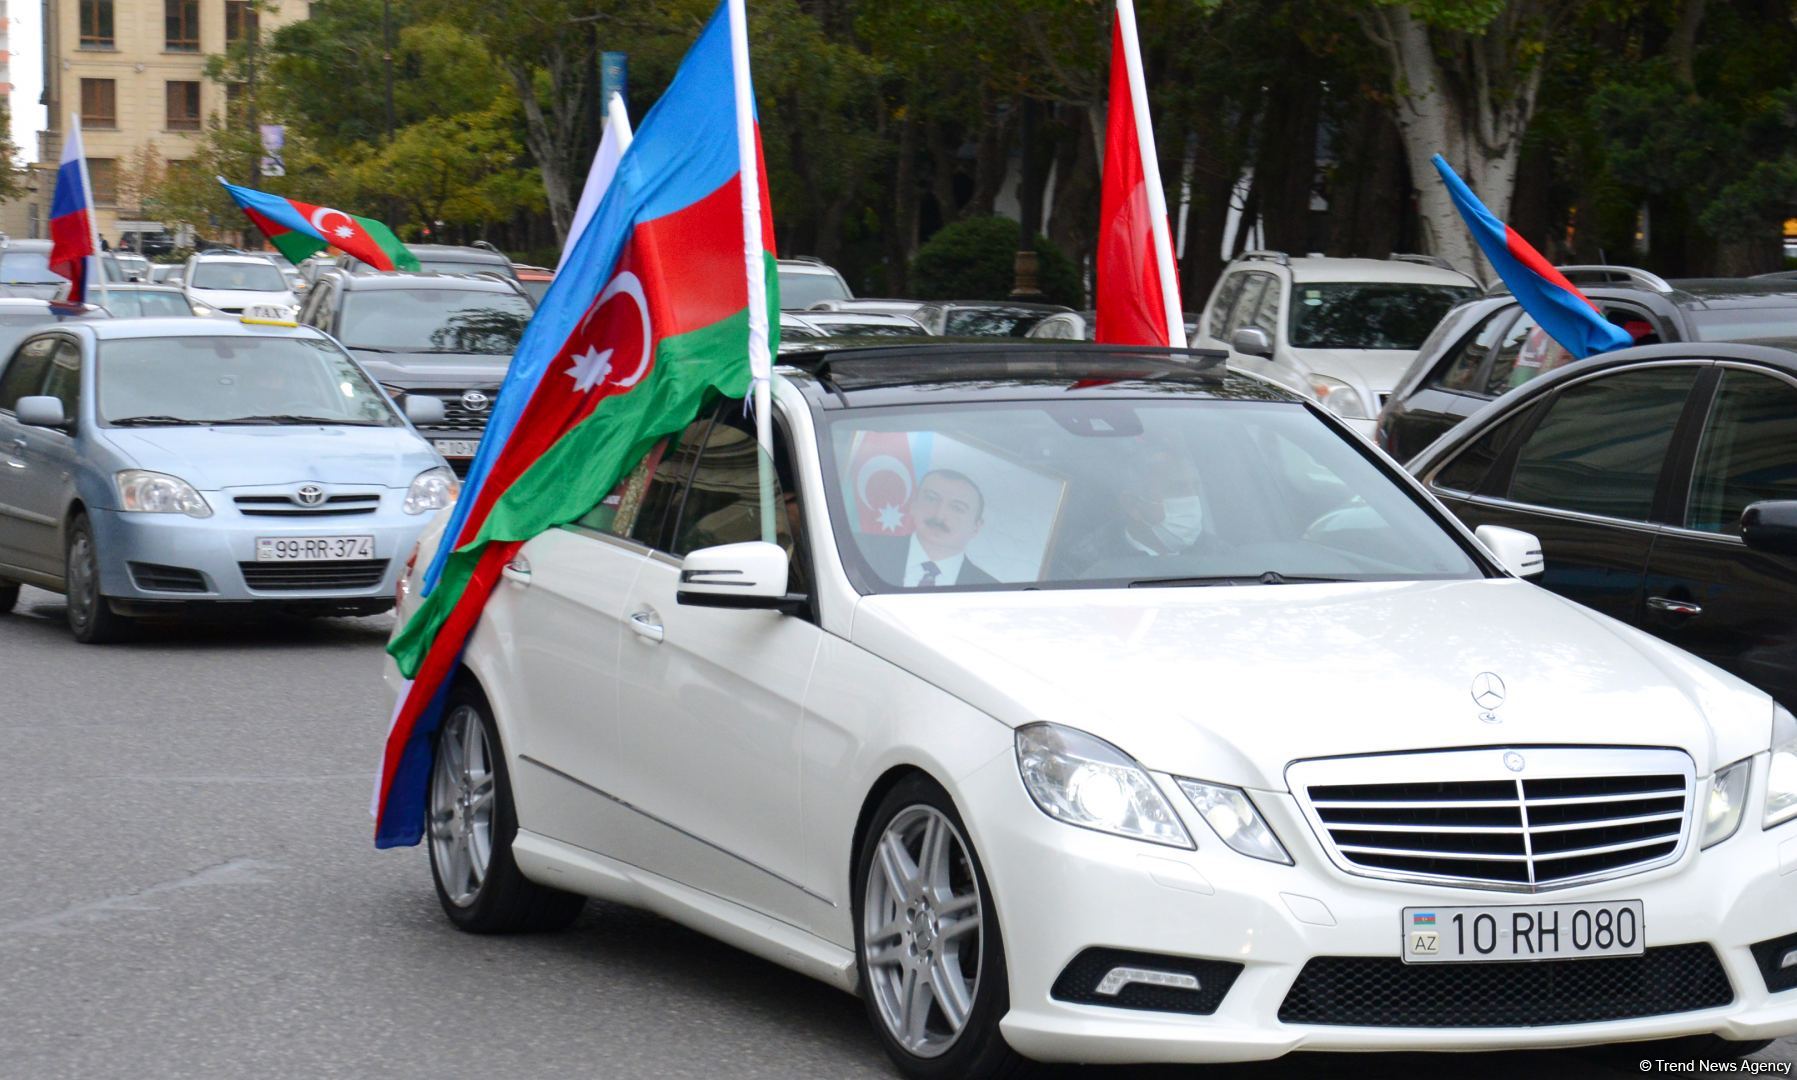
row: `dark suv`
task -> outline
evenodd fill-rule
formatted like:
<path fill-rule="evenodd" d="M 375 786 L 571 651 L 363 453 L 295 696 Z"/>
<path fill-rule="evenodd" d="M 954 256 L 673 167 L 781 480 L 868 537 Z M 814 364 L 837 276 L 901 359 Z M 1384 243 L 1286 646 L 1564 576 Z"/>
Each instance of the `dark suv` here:
<path fill-rule="evenodd" d="M 408 394 L 427 394 L 442 400 L 447 415 L 443 423 L 420 428 L 459 475 L 465 475 L 485 428 L 491 406 L 534 305 L 515 281 L 493 277 L 386 272 L 348 273 L 329 271 L 321 274 L 306 297 L 299 321 L 321 328 L 338 339 L 398 401 Z"/>
<path fill-rule="evenodd" d="M 1576 359 L 1543 331 L 1508 292 L 1495 291 L 1452 308 L 1423 345 L 1415 361 L 1399 381 L 1378 420 L 1375 441 L 1400 462 L 1413 458 L 1443 433 L 1503 393 Z M 1625 267 L 1581 266 L 1560 268 L 1612 322 L 1628 330 L 1638 345 L 1687 341 L 1716 342 L 1797 336 L 1797 281 L 1731 278 L 1667 281 L 1645 271 Z"/>
<path fill-rule="evenodd" d="M 419 260 L 422 272 L 432 272 L 444 274 L 465 274 L 488 273 L 516 280 L 517 273 L 509 257 L 492 246 L 462 246 L 431 244 L 408 244 L 408 248 Z M 339 266 L 353 274 L 380 273 L 371 266 L 347 254 L 339 259 Z"/>

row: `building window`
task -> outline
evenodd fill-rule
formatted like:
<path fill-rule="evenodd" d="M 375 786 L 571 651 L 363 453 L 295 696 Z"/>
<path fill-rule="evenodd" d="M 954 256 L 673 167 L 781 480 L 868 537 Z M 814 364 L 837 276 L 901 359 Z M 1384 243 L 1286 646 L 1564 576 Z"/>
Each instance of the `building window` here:
<path fill-rule="evenodd" d="M 199 16 L 199 0 L 165 0 L 165 48 L 170 51 L 198 51 L 200 47 Z"/>
<path fill-rule="evenodd" d="M 259 28 L 259 17 L 252 5 L 252 0 L 226 0 L 225 6 L 226 22 L 226 40 L 228 44 L 235 43 L 256 32 Z"/>
<path fill-rule="evenodd" d="M 110 48 L 114 46 L 113 0 L 79 0 L 79 44 L 83 47 L 95 47 Z"/>
<path fill-rule="evenodd" d="M 117 128 L 116 96 L 116 82 L 111 79 L 90 79 L 84 78 L 80 80 L 81 92 L 81 119 L 84 126 L 91 128 Z"/>
<path fill-rule="evenodd" d="M 117 181 L 116 160 L 109 158 L 88 158 L 87 162 L 90 181 L 96 206 L 114 206 L 117 202 Z"/>
<path fill-rule="evenodd" d="M 166 86 L 166 129 L 173 131 L 196 131 L 201 129 L 200 83 L 196 81 L 167 81 Z"/>

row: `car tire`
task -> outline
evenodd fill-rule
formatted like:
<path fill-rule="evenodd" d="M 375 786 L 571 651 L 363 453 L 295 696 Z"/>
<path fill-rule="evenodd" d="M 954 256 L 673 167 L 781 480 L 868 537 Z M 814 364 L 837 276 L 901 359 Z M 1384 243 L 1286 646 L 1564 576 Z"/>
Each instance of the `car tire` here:
<path fill-rule="evenodd" d="M 510 848 L 518 827 L 506 762 L 488 703 L 476 688 L 464 683 L 450 692 L 436 737 L 427 792 L 426 840 L 437 896 L 446 915 L 460 930 L 483 934 L 549 931 L 567 928 L 585 907 L 585 897 L 540 885 L 525 878 L 517 867 Z"/>
<path fill-rule="evenodd" d="M 1031 1064 L 1007 1045 L 998 1026 L 1008 1009 L 1008 985 L 1003 943 L 985 874 L 953 802 L 940 786 L 920 774 L 901 780 L 878 805 L 857 854 L 853 877 L 856 958 L 862 996 L 877 1035 L 901 1073 L 916 1080 L 992 1080 L 1022 1076 Z"/>
<path fill-rule="evenodd" d="M 19 583 L 0 581 L 0 615 L 10 614 L 14 609 L 20 596 L 21 587 Z"/>
<path fill-rule="evenodd" d="M 1733 1041 L 1714 1035 L 1700 1035 L 1656 1041 L 1608 1045 L 1592 1048 L 1589 1055 L 1617 1068 L 1629 1071 L 1639 1063 L 1652 1060 L 1695 1062 L 1735 1063 L 1760 1051 L 1771 1044 L 1771 1040 L 1749 1041 Z"/>
<path fill-rule="evenodd" d="M 116 614 L 100 590 L 100 558 L 89 521 L 85 515 L 77 514 L 70 526 L 65 554 L 66 617 L 71 632 L 77 641 L 86 644 L 103 644 L 122 641 L 130 635 L 132 624 L 129 618 Z"/>

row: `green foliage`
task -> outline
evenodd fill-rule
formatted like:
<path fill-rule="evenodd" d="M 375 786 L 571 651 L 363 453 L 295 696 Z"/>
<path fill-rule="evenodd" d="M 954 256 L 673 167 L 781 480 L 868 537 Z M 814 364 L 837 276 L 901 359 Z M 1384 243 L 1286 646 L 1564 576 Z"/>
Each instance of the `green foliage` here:
<path fill-rule="evenodd" d="M 1014 262 L 1020 237 L 1018 223 L 1003 217 L 981 217 L 967 219 L 944 227 L 919 249 L 911 267 L 913 290 L 919 300 L 1002 300 L 1009 296 L 1015 280 Z M 1045 237 L 1037 236 L 1035 243 L 1040 265 L 1039 284 L 1046 302 L 1082 308 L 1085 297 L 1076 265 Z"/>

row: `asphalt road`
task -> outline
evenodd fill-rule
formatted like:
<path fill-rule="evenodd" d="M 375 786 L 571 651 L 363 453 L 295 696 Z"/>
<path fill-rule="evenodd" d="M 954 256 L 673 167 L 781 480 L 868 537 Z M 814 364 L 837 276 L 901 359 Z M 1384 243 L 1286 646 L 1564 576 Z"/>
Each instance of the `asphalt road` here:
<path fill-rule="evenodd" d="M 857 1000 L 644 913 L 595 904 L 571 931 L 551 936 L 482 939 L 452 931 L 436 907 L 424 851 L 375 852 L 367 808 L 385 717 L 377 670 L 388 618 L 159 628 L 132 645 L 84 648 L 66 634 L 60 597 L 27 589 L 17 614 L 0 618 L 0 968 L 0 1078 L 123 1077 L 706 1077 L 892 1077 Z M 1453 1071 L 1458 1080 L 1584 1078 L 1607 1072 L 1572 1054 L 1295 1056 L 1276 1063 L 1204 1070 L 1229 1079 L 1431 1077 Z M 1141 1078 L 1192 1074 L 1193 1070 L 1057 1070 L 1056 1076 Z M 1797 1041 L 1784 1040 L 1761 1057 L 1797 1062 Z"/>

